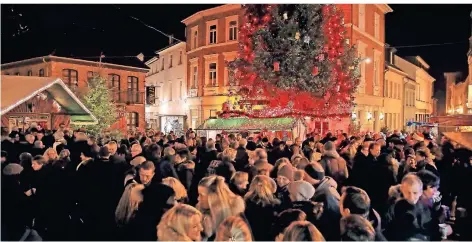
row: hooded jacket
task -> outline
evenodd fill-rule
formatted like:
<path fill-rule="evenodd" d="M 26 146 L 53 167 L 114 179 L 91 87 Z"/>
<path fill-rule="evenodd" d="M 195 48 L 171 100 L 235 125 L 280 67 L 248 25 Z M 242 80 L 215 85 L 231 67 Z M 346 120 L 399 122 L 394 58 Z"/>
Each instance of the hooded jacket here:
<path fill-rule="evenodd" d="M 192 161 L 187 160 L 183 162 L 176 165 L 175 168 L 177 172 L 178 176 L 178 178 L 182 184 L 183 184 L 187 191 L 189 191 L 190 187 L 191 187 L 192 181 L 194 175 L 195 163 Z"/>
<path fill-rule="evenodd" d="M 325 151 L 322 158 L 320 162 L 322 166 L 325 171 L 326 176 L 329 176 L 333 178 L 338 183 L 343 184 L 344 182 L 348 177 L 348 170 L 346 161 L 341 157 L 340 156 L 336 150 L 332 150 L 328 151 Z"/>

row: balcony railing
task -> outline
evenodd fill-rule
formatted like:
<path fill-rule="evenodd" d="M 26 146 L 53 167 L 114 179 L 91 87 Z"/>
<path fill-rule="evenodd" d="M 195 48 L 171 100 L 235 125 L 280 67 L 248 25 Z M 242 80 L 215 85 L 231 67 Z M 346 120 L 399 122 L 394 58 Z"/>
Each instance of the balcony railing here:
<path fill-rule="evenodd" d="M 145 92 L 143 91 L 116 91 L 112 92 L 112 97 L 114 101 L 118 103 L 133 104 L 144 104 L 144 98 Z"/>

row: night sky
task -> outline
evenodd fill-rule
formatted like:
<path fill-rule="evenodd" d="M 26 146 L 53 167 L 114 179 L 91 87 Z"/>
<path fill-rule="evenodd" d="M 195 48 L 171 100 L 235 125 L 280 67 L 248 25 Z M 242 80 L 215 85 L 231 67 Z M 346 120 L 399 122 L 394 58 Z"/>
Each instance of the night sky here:
<path fill-rule="evenodd" d="M 155 52 L 168 44 L 168 38 L 131 18 L 133 16 L 152 26 L 181 40 L 185 40 L 185 25 L 181 23 L 183 19 L 198 11 L 216 6 L 211 4 L 161 4 L 149 5 L 145 4 L 133 5 L 85 5 L 23 4 L 13 5 L 1 4 L 1 64 L 22 59 L 53 54 L 60 56 L 97 60 L 102 51 L 110 63 L 134 64 L 137 58 L 125 58 L 117 56 L 135 56 L 142 51 L 149 59 Z M 463 71 L 467 76 L 467 61 L 468 39 L 471 35 L 471 22 L 470 15 L 472 5 L 420 4 L 399 5 L 390 4 L 394 12 L 386 14 L 386 42 L 392 46 L 402 46 L 436 44 L 453 42 L 458 44 L 420 47 L 398 48 L 397 54 L 401 56 L 419 55 L 431 66 L 429 73 L 437 79 L 436 90 L 445 88 L 442 73 L 446 71 Z"/>

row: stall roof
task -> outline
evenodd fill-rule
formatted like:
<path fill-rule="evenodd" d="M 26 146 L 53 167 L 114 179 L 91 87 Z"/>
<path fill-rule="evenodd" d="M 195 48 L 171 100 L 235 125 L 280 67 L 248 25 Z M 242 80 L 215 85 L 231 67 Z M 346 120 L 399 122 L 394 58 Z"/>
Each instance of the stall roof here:
<path fill-rule="evenodd" d="M 472 132 L 444 132 L 443 134 L 448 138 L 453 141 L 458 143 L 466 148 L 470 150 L 472 150 Z"/>
<path fill-rule="evenodd" d="M 2 115 L 44 91 L 50 94 L 62 108 L 66 110 L 67 114 L 71 116 L 71 122 L 73 123 L 90 124 L 97 123 L 97 119 L 95 117 L 59 78 L 47 77 L 19 76 L 15 76 L 1 75 L 1 107 L 0 114 Z"/>
<path fill-rule="evenodd" d="M 203 124 L 199 126 L 196 130 L 224 130 L 228 131 L 235 130 L 262 130 L 266 129 L 275 131 L 290 130 L 296 126 L 298 119 L 294 118 L 252 118 L 243 117 L 239 118 L 230 118 L 210 119 L 206 120 Z"/>
<path fill-rule="evenodd" d="M 457 114 L 457 115 L 437 116 L 429 118 L 431 122 L 434 122 L 439 124 L 439 126 L 472 126 L 472 115 L 468 114 Z"/>

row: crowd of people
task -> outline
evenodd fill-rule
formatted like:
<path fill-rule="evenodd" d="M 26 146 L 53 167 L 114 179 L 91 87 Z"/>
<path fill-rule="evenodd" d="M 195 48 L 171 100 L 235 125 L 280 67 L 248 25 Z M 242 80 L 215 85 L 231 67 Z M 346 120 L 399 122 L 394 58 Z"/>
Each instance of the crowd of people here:
<path fill-rule="evenodd" d="M 180 137 L 159 132 L 138 133 L 126 139 L 114 140 L 107 136 L 99 137 L 88 135 L 85 129 L 70 130 L 62 125 L 56 130 L 41 130 L 34 126 L 24 130 L 1 130 L 2 189 L 2 240 L 78 240 L 187 241 L 308 241 L 345 240 L 353 241 L 394 240 L 443 240 L 455 234 L 462 240 L 471 240 L 472 194 L 472 151 L 443 138 L 438 145 L 430 134 L 418 132 L 404 134 L 400 132 L 353 135 L 328 133 L 324 135 L 313 133 L 288 141 L 248 133 L 218 134 L 215 138 L 199 137 L 190 129 Z"/>

